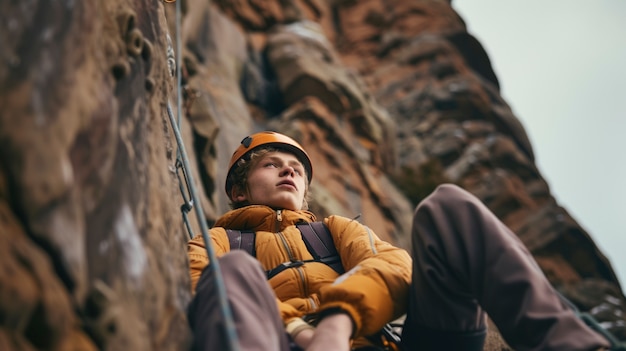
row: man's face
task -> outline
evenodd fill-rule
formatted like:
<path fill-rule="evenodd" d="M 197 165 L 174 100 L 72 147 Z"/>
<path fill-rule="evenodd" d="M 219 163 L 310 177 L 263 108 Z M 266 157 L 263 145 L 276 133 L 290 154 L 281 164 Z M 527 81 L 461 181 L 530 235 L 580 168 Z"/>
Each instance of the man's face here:
<path fill-rule="evenodd" d="M 260 158 L 256 164 L 252 165 L 248 177 L 248 193 L 242 192 L 236 195 L 238 201 L 246 201 L 250 204 L 265 205 L 278 209 L 301 210 L 306 192 L 307 182 L 307 178 L 304 167 L 297 157 L 289 153 L 277 151 L 268 153 Z"/>

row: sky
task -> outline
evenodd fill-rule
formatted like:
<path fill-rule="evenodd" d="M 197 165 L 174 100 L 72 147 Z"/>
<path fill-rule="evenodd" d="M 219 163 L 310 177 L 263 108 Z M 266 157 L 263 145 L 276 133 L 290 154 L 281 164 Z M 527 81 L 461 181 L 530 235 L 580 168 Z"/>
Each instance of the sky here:
<path fill-rule="evenodd" d="M 451 5 L 465 21 L 469 32 L 479 40 L 489 56 L 500 83 L 502 95 L 526 129 L 534 149 L 537 166 L 549 185 L 553 196 L 592 237 L 603 253 L 609 258 L 622 286 L 622 291 L 626 289 L 626 0 L 554 0 L 548 1 L 470 0 L 454 0 Z"/>

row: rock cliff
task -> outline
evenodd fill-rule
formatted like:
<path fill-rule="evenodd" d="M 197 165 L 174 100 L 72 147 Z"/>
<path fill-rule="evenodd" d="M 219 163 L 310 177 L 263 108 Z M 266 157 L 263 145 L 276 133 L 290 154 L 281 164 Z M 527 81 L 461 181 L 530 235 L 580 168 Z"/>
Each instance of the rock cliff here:
<path fill-rule="evenodd" d="M 406 248 L 413 207 L 439 183 L 454 182 L 476 195 L 523 240 L 553 284 L 583 311 L 589 311 L 619 338 L 626 339 L 626 300 L 611 265 L 585 230 L 555 200 L 535 164 L 534 151 L 522 126 L 500 95 L 498 81 L 485 52 L 447 0 L 303 0 L 181 1 L 180 26 L 176 25 L 176 5 L 155 0 L 31 1 L 0 3 L 0 277 L 0 350 L 183 350 L 190 340 L 184 312 L 190 297 L 185 244 L 187 235 L 180 213 L 178 150 L 166 110 L 181 111 L 181 127 L 207 221 L 212 222 L 229 207 L 222 188 L 229 155 L 244 136 L 264 128 L 281 131 L 299 140 L 312 156 L 315 167 L 312 208 L 320 217 L 332 213 L 358 217 L 382 237 Z M 180 95 L 172 53 L 180 46 Z M 489 345 L 494 351 L 506 346 Z"/>

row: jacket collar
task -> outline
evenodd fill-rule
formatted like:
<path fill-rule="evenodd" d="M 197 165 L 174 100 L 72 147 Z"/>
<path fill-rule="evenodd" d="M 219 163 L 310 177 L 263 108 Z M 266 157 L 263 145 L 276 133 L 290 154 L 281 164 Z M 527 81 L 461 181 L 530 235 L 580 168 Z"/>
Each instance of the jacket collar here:
<path fill-rule="evenodd" d="M 227 229 L 244 230 L 264 231 L 275 232 L 284 230 L 287 227 L 300 222 L 313 222 L 316 218 L 314 214 L 308 211 L 302 210 L 296 211 L 283 209 L 277 210 L 267 206 L 259 205 L 251 205 L 242 208 L 230 211 L 226 213 L 216 221 L 215 227 L 222 227 Z"/>

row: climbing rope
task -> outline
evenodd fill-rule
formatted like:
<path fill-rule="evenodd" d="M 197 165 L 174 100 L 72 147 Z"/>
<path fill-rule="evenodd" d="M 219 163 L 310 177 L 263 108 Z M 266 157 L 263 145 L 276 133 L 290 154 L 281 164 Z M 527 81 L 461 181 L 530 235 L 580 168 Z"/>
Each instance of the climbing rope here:
<path fill-rule="evenodd" d="M 224 330 L 228 343 L 230 351 L 239 351 L 240 349 L 233 317 L 227 297 L 224 281 L 221 273 L 219 261 L 216 256 L 211 240 L 208 234 L 208 227 L 204 215 L 200 201 L 198 201 L 198 194 L 194 184 L 193 174 L 189 172 L 190 168 L 189 162 L 180 130 L 182 110 L 181 107 L 181 69 L 180 64 L 181 60 L 180 19 L 181 10 L 180 7 L 180 1 L 176 1 L 176 26 L 176 41 L 177 47 L 175 63 L 177 80 L 177 109 L 178 121 L 175 119 L 169 99 L 167 102 L 167 111 L 171 126 L 175 136 L 178 148 L 177 153 L 176 166 L 176 170 L 180 188 L 183 197 L 184 203 L 181 207 L 182 214 L 189 236 L 194 237 L 188 219 L 188 213 L 192 208 L 195 209 L 196 218 L 200 227 L 205 246 L 210 263 L 208 269 L 212 270 L 214 275 L 221 311 L 224 318 Z M 168 3 L 173 2 L 176 0 L 163 0 Z M 172 57 L 168 57 L 168 62 L 171 62 Z M 186 191 L 182 181 L 184 180 L 186 187 Z M 182 170 L 182 178 L 180 173 Z"/>

